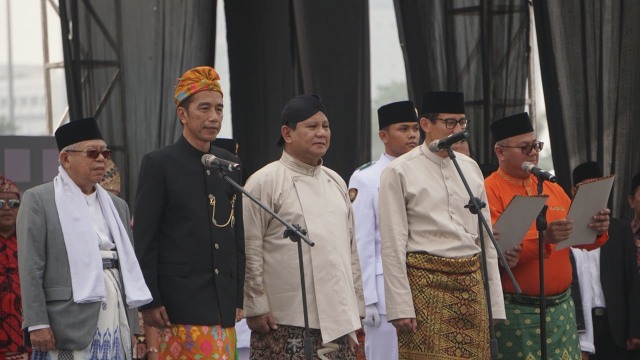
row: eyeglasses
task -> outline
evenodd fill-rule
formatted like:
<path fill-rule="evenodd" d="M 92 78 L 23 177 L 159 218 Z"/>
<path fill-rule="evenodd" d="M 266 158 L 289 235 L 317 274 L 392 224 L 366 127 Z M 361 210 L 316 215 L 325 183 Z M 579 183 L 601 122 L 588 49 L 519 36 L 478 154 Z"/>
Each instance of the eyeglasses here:
<path fill-rule="evenodd" d="M 454 129 L 458 123 L 463 130 L 467 127 L 468 123 L 471 120 L 468 118 L 460 118 L 462 119 L 448 118 L 444 119 L 440 118 L 435 118 L 435 120 L 437 120 L 444 121 L 447 129 Z"/>
<path fill-rule="evenodd" d="M 105 159 L 109 159 L 112 155 L 112 151 L 108 149 L 102 150 L 93 149 L 81 150 L 76 150 L 70 149 L 65 151 L 70 152 L 84 152 L 88 158 L 93 159 L 97 159 L 99 155 L 102 155 Z"/>
<path fill-rule="evenodd" d="M 14 209 L 18 208 L 20 204 L 20 200 L 16 199 L 11 199 L 7 200 L 3 199 L 0 199 L 0 208 L 4 208 L 5 204 L 7 204 L 10 209 Z"/>
<path fill-rule="evenodd" d="M 519 148 L 522 152 L 524 155 L 528 155 L 532 150 L 541 151 L 543 148 L 544 142 L 536 141 L 533 142 L 529 144 L 517 146 L 511 146 L 498 144 L 498 146 L 506 148 Z"/>

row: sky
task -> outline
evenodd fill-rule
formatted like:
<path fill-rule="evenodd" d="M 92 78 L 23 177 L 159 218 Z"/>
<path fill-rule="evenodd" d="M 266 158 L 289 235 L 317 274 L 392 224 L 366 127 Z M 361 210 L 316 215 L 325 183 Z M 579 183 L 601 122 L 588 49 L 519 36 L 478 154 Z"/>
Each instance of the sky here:
<path fill-rule="evenodd" d="M 0 66 L 7 66 L 9 53 L 7 37 L 8 33 L 7 12 L 9 6 L 11 15 L 12 50 L 11 54 L 13 65 L 43 65 L 43 44 L 41 5 L 41 0 L 0 0 L 0 55 Z M 393 0 L 370 0 L 370 14 L 371 18 L 370 25 L 372 47 L 371 52 L 371 79 L 372 96 L 375 97 L 380 86 L 393 82 L 405 82 L 404 66 L 396 66 L 403 63 L 393 9 Z M 222 88 L 229 88 L 229 70 L 226 41 L 226 23 L 224 17 L 224 1 L 218 1 L 216 41 L 216 51 L 217 57 L 215 65 L 216 70 L 221 74 Z M 47 2 L 47 15 L 50 62 L 63 61 L 60 40 L 60 28 L 59 17 Z M 224 121 L 220 136 L 225 137 L 232 137 L 231 121 Z M 231 97 L 226 96 L 224 119 L 231 119 Z"/>
<path fill-rule="evenodd" d="M 8 21 L 11 21 L 12 43 L 12 58 L 14 64 L 22 64 L 39 65 L 43 64 L 42 27 L 42 21 L 40 0 L 0 0 L 0 55 L 0 64 L 6 65 L 8 61 L 8 41 L 7 37 L 8 31 Z M 49 38 L 53 40 L 60 38 L 60 27 L 59 18 L 49 5 L 48 7 L 48 20 Z M 52 41 L 50 48 L 50 57 L 51 61 L 62 61 L 62 54 L 60 41 Z M 7 7 L 10 7 L 11 13 L 10 18 L 7 18 Z"/>

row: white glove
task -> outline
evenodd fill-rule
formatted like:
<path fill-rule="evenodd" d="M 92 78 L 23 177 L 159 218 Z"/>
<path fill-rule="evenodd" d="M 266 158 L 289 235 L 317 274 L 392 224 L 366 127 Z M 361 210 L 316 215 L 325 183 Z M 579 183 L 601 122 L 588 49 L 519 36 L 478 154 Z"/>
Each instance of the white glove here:
<path fill-rule="evenodd" d="M 362 324 L 369 327 L 373 327 L 378 328 L 380 325 L 380 314 L 377 308 L 376 304 L 371 304 L 366 306 L 365 313 L 365 317 L 362 321 Z"/>

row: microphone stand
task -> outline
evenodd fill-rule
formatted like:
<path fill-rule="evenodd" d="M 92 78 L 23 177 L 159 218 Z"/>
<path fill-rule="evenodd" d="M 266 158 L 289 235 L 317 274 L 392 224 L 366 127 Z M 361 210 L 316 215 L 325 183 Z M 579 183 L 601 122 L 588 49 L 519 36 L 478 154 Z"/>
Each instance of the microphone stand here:
<path fill-rule="evenodd" d="M 489 320 L 490 340 L 490 345 L 491 359 L 496 360 L 498 357 L 498 345 L 494 328 L 487 266 L 487 256 L 485 248 L 485 242 L 483 228 L 487 232 L 496 250 L 498 256 L 515 289 L 516 293 L 520 294 L 521 290 L 510 269 L 484 216 L 481 211 L 482 208 L 486 207 L 486 203 L 482 202 L 479 198 L 474 195 L 457 161 L 456 156 L 450 145 L 446 149 L 449 157 L 452 161 L 470 197 L 469 203 L 465 207 L 473 214 L 477 216 L 478 220 L 478 230 L 480 238 L 481 249 L 482 269 L 485 293 L 487 304 L 487 311 Z"/>
<path fill-rule="evenodd" d="M 547 228 L 546 214 L 548 206 L 545 204 L 536 219 L 536 229 L 538 230 L 539 266 L 539 279 L 540 297 L 539 295 L 540 302 L 539 306 L 540 320 L 540 337 L 541 359 L 546 360 L 547 359 L 546 310 L 546 300 L 544 290 L 544 254 L 543 233 Z M 538 195 L 541 195 L 543 191 L 543 179 L 540 173 L 537 176 L 538 181 L 537 190 Z"/>
<path fill-rule="evenodd" d="M 313 352 L 313 342 L 309 334 L 309 327 L 307 301 L 302 251 L 302 240 L 312 247 L 316 244 L 306 236 L 306 230 L 302 228 L 297 224 L 291 224 L 283 219 L 267 206 L 237 183 L 223 172 L 224 167 L 220 165 L 216 167 L 218 171 L 218 175 L 233 187 L 242 193 L 257 205 L 264 210 L 280 223 L 285 226 L 286 230 L 284 232 L 283 237 L 287 237 L 298 244 L 298 257 L 303 307 L 304 325 L 303 339 L 305 358 L 308 360 L 312 360 Z"/>

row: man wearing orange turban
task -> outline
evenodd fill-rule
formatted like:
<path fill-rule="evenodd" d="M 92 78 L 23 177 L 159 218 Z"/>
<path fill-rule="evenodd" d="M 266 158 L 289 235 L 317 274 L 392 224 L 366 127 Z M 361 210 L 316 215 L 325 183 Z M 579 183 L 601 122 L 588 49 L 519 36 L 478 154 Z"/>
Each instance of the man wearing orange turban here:
<path fill-rule="evenodd" d="M 241 194 L 218 176 L 219 169 L 206 168 L 201 161 L 204 155 L 211 154 L 218 158 L 239 162 L 238 158 L 226 150 L 211 145 L 221 130 L 223 111 L 223 96 L 217 72 L 212 67 L 202 66 L 187 71 L 179 78 L 174 95 L 178 118 L 183 126 L 182 135 L 175 144 L 151 152 L 143 156 L 134 211 L 135 224 L 134 228 L 136 251 L 147 283 L 153 296 L 153 302 L 141 308 L 145 324 L 166 329 L 157 348 L 148 348 L 150 352 L 158 353 L 160 359 L 173 358 L 235 358 L 235 323 L 242 315 L 245 256 Z M 237 171 L 227 175 L 237 182 L 241 182 L 241 173 Z"/>

